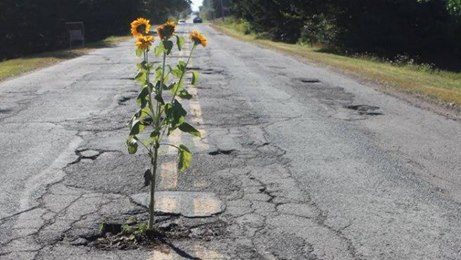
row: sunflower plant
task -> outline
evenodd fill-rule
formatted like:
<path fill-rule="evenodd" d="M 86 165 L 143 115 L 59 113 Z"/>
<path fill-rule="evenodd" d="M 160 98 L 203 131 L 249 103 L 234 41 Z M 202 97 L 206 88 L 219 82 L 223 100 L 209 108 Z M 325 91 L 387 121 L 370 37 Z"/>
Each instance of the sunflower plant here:
<path fill-rule="evenodd" d="M 149 33 L 151 26 L 149 20 L 142 18 L 138 18 L 131 23 L 131 33 L 136 39 L 136 55 L 143 60 L 136 65 L 138 72 L 135 79 L 140 85 L 140 90 L 136 102 L 140 106 L 129 122 L 130 132 L 127 140 L 128 152 L 133 155 L 138 151 L 138 147 L 144 147 L 149 154 L 150 169 L 144 173 L 146 187 L 150 185 L 149 219 L 148 229 L 152 230 L 154 226 L 155 182 L 158 165 L 159 149 L 162 145 L 174 147 L 178 152 L 178 172 L 183 172 L 189 168 L 192 158 L 192 153 L 184 144 L 178 145 L 165 142 L 166 137 L 178 130 L 189 134 L 195 137 L 201 137 L 200 132 L 190 124 L 186 122 L 186 111 L 180 102 L 181 99 L 188 99 L 192 98 L 185 87 L 185 77 L 188 72 L 187 67 L 191 59 L 193 51 L 200 45 L 204 47 L 207 45 L 207 39 L 197 30 L 189 34 L 193 46 L 186 61 L 179 60 L 175 66 L 167 64 L 167 59 L 175 47 L 181 52 L 186 40 L 183 36 L 175 35 L 176 23 L 172 21 L 167 22 L 156 28 L 159 42 L 153 47 L 155 37 Z M 161 63 L 157 66 L 149 60 L 151 48 L 156 57 L 161 57 Z M 197 84 L 198 72 L 191 72 L 191 86 Z"/>

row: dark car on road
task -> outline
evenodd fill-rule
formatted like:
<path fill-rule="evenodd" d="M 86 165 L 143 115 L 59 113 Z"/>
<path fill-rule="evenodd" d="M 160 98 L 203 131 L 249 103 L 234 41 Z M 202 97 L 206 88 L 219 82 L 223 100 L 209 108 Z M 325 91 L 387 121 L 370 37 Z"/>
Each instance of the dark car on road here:
<path fill-rule="evenodd" d="M 197 16 L 197 18 L 196 16 L 193 20 L 194 23 L 202 23 L 203 22 L 202 19 L 203 18 L 201 18 Z"/>

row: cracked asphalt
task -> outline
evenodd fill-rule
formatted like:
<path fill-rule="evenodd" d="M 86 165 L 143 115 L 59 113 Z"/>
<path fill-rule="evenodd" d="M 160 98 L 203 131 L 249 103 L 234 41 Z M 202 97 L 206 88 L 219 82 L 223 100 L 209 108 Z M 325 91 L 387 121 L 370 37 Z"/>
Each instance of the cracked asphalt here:
<path fill-rule="evenodd" d="M 209 46 L 196 52 L 191 67 L 201 73 L 199 86 L 192 90 L 194 98 L 183 103 L 189 112 L 188 120 L 198 127 L 204 136 L 201 140 L 178 134 L 170 137 L 171 142 L 185 142 L 194 152 L 193 166 L 187 173 L 179 175 L 174 169 L 174 151 L 163 149 L 157 191 L 213 193 L 224 205 L 222 212 L 211 216 L 194 218 L 160 212 L 159 221 L 190 227 L 189 238 L 168 241 L 163 248 L 140 247 L 134 250 L 100 250 L 93 245 L 101 222 L 122 223 L 132 215 L 145 220 L 147 209 L 132 197 L 148 190 L 143 187 L 146 154 L 128 155 L 124 144 L 128 131 L 126 124 L 134 111 L 138 88 L 132 79 L 135 72 L 133 42 L 128 42 L 0 83 L 0 259 L 461 259 L 461 123 L 417 107 L 378 91 L 362 82 L 318 65 L 227 37 L 205 25 L 197 25 L 209 37 Z M 193 26 L 182 26 L 179 33 L 187 33 Z M 205 202 L 194 206 L 197 211 L 204 207 Z"/>

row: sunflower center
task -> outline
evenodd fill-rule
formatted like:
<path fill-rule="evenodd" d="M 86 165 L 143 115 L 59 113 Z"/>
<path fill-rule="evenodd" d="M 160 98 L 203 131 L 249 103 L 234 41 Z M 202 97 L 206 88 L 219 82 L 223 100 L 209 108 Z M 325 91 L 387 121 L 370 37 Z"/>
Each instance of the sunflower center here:
<path fill-rule="evenodd" d="M 144 25 L 139 25 L 138 27 L 137 25 L 136 31 L 139 33 L 145 33 L 146 26 Z"/>

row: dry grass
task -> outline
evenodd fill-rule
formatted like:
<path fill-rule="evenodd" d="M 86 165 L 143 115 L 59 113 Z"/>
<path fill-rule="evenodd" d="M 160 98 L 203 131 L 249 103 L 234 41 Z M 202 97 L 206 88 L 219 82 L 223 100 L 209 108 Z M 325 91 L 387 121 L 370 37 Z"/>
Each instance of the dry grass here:
<path fill-rule="evenodd" d="M 7 60 L 0 63 L 0 81 L 26 73 L 34 70 L 53 65 L 62 61 L 74 58 L 88 53 L 93 50 L 98 48 L 109 47 L 131 38 L 128 36 L 112 36 L 98 42 L 88 44 L 85 48 L 69 49 L 42 53 L 25 57 Z"/>
<path fill-rule="evenodd" d="M 461 107 L 461 73 L 451 72 L 447 71 L 433 70 L 423 65 L 416 65 L 412 64 L 402 65 L 393 64 L 368 57 L 353 57 L 345 56 L 323 52 L 318 47 L 296 44 L 290 44 L 275 42 L 269 40 L 259 39 L 254 35 L 246 35 L 239 29 L 238 25 L 226 24 L 219 22 L 215 22 L 212 26 L 222 32 L 239 39 L 255 43 L 261 46 L 275 49 L 290 54 L 306 58 L 313 62 L 331 66 L 344 72 L 353 74 L 363 79 L 372 81 L 399 91 L 439 103 L 448 104 L 452 107 Z"/>

